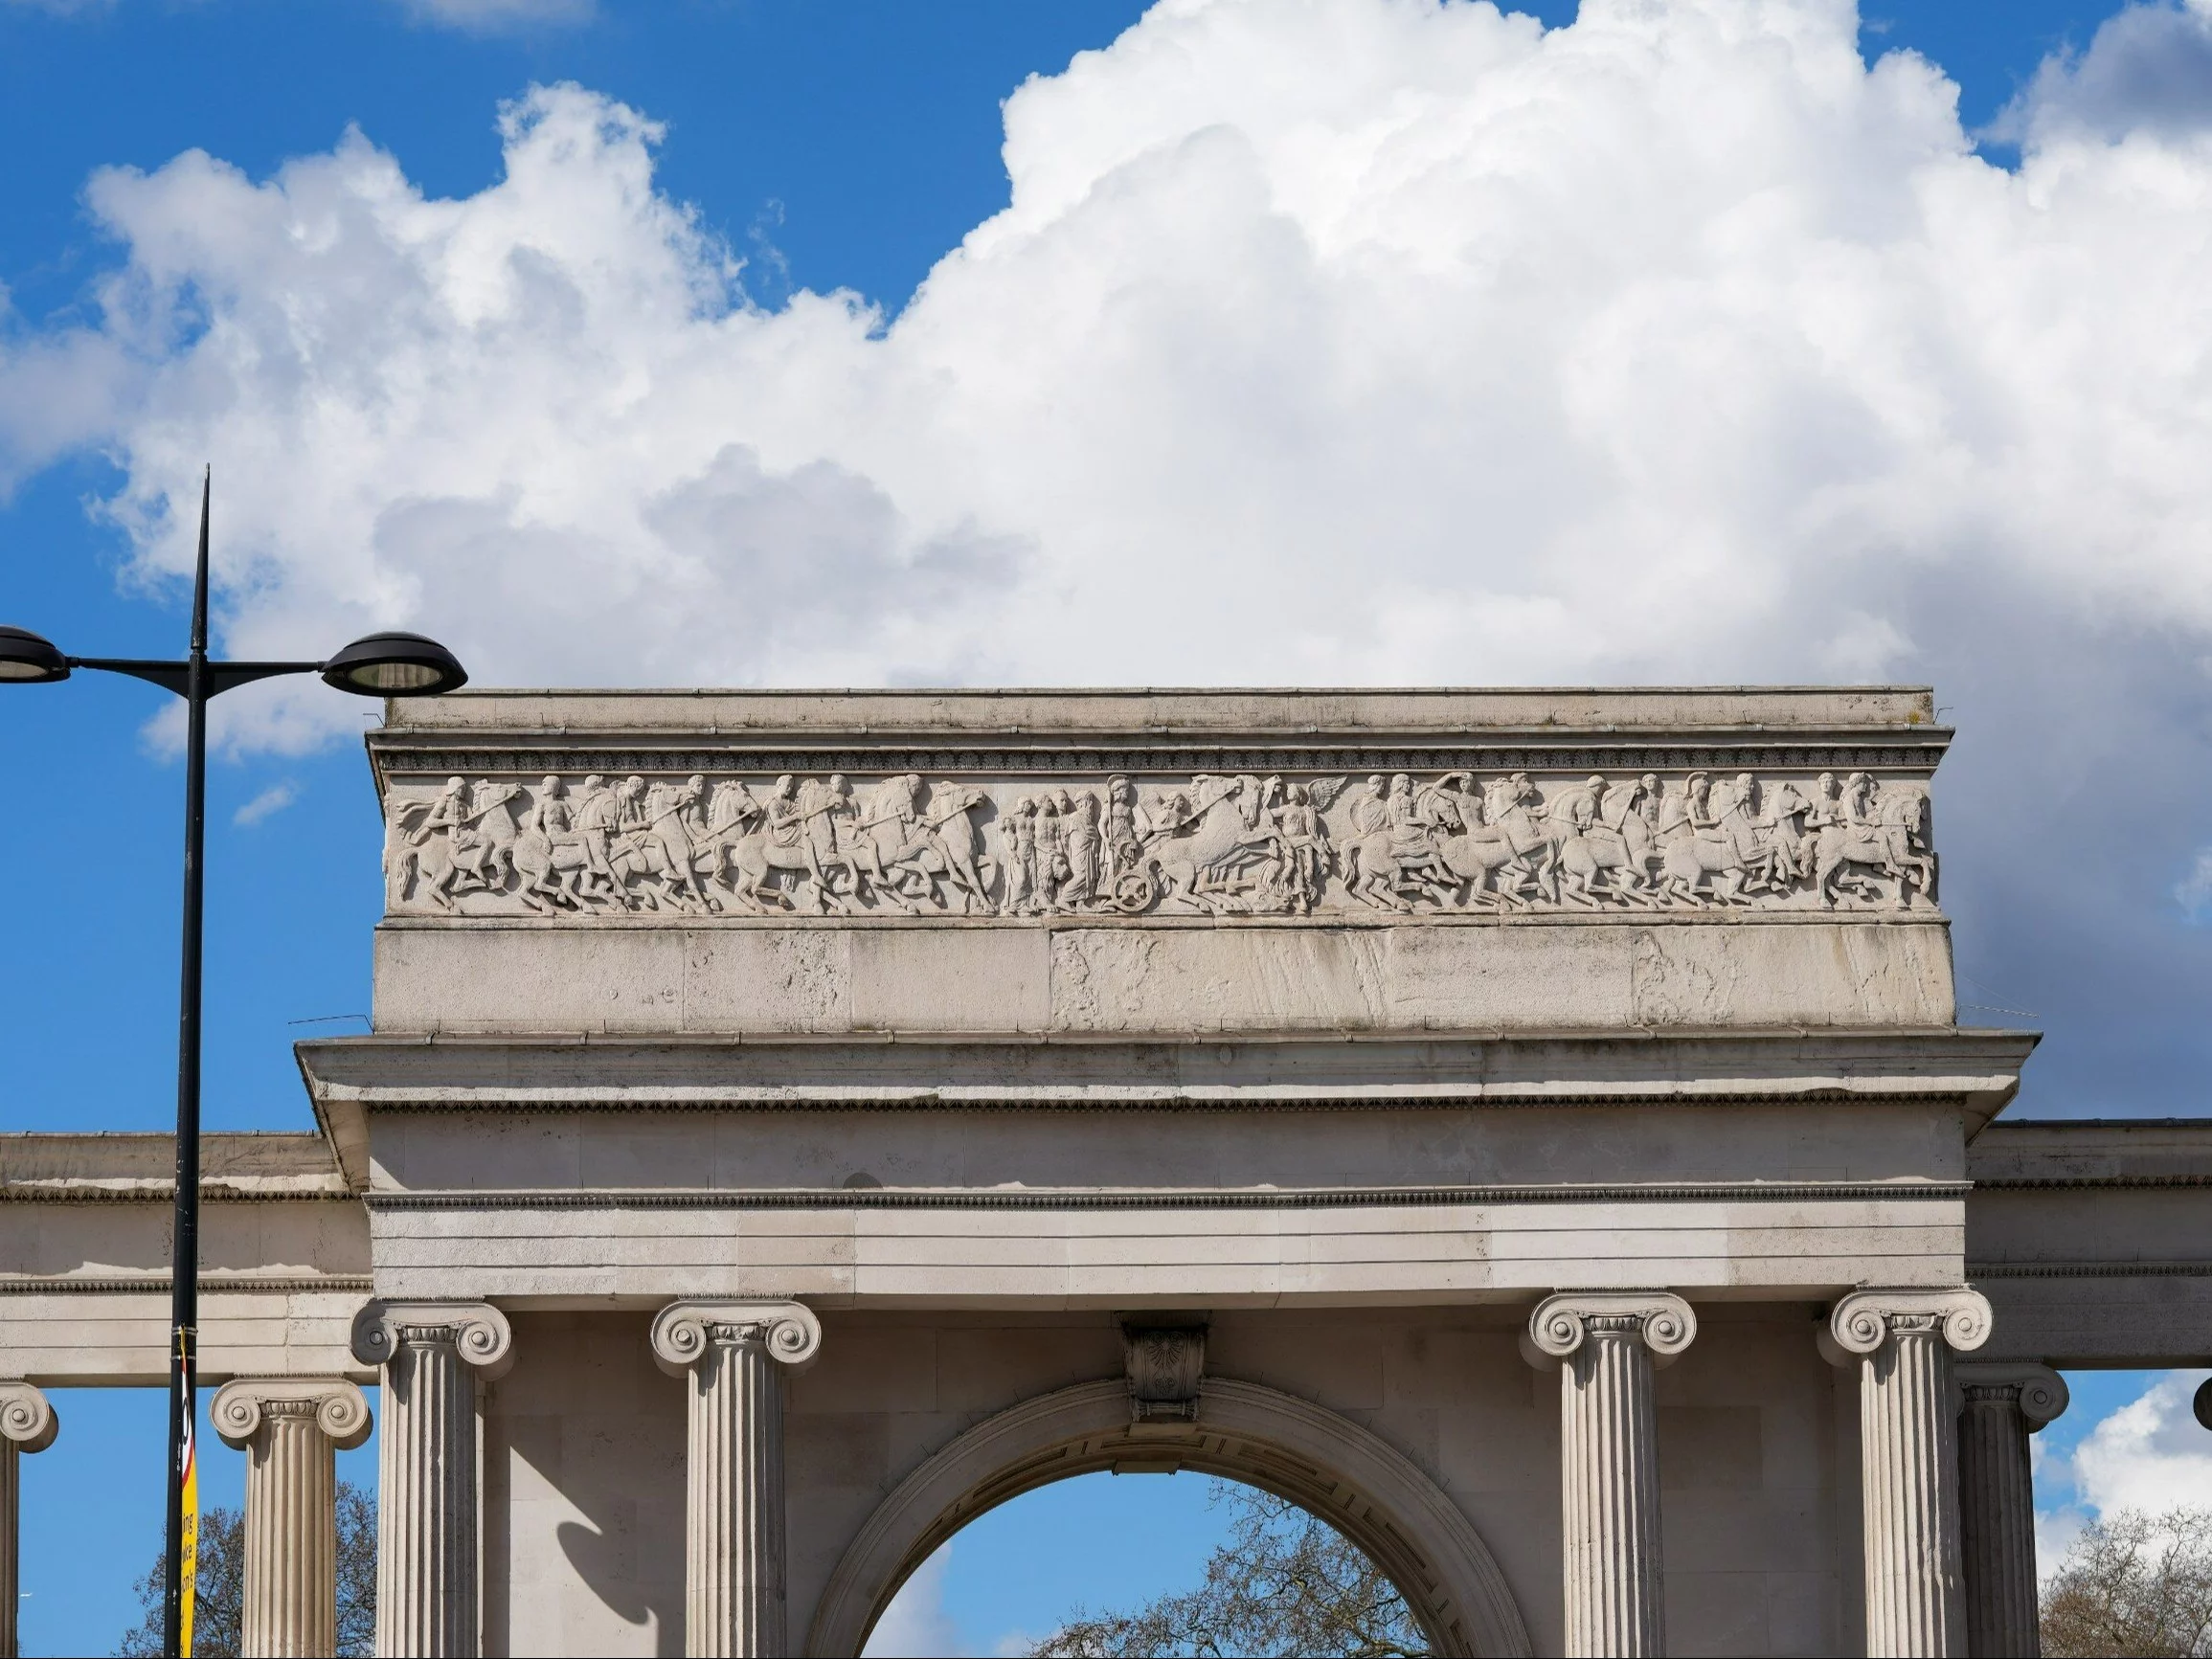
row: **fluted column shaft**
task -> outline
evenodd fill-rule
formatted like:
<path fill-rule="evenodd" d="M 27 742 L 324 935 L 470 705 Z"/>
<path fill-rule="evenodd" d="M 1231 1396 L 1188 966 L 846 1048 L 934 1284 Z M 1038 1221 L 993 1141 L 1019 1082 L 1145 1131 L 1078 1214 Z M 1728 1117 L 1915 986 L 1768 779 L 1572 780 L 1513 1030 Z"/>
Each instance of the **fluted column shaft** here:
<path fill-rule="evenodd" d="M 359 1388 L 338 1379 L 236 1379 L 219 1390 L 210 1411 L 224 1442 L 247 1453 L 241 1653 L 249 1659 L 290 1659 L 336 1651 L 337 1569 L 335 1448 L 360 1445 L 370 1431 L 370 1414 Z"/>
<path fill-rule="evenodd" d="M 42 1392 L 28 1383 L 0 1379 L 0 1659 L 14 1659 L 19 1651 L 18 1620 L 19 1600 L 20 1456 L 44 1449 L 56 1437 L 59 1422 Z"/>
<path fill-rule="evenodd" d="M 1559 1363 L 1561 1371 L 1564 1644 L 1569 1656 L 1656 1655 L 1665 1652 L 1658 1456 L 1653 1391 L 1654 1358 L 1672 1358 L 1695 1336 L 1695 1316 L 1680 1298 L 1655 1293 L 1608 1293 L 1554 1296 L 1539 1307 L 1527 1335 L 1531 1359 Z"/>
<path fill-rule="evenodd" d="M 1640 1320 L 1617 1316 L 1592 1318 L 1588 1337 L 1563 1368 L 1562 1434 L 1566 1645 L 1569 1655 L 1648 1655 L 1664 1651 L 1657 1458 L 1650 1356 L 1641 1339 Z"/>
<path fill-rule="evenodd" d="M 685 1652 L 693 1656 L 768 1656 L 787 1653 L 782 1367 L 810 1357 L 820 1344 L 820 1328 L 811 1312 L 795 1303 L 674 1303 L 655 1318 L 653 1351 L 664 1369 L 687 1375 L 688 1394 Z"/>
<path fill-rule="evenodd" d="M 354 1323 L 355 1356 L 383 1365 L 383 1431 L 380 1439 L 376 1634 L 377 1653 L 397 1659 L 476 1655 L 482 1639 L 477 1380 L 504 1363 L 512 1341 L 504 1316 L 485 1305 L 371 1304 Z"/>
<path fill-rule="evenodd" d="M 306 1656 L 335 1652 L 336 1602 L 335 1470 L 331 1446 L 314 1421 L 314 1408 L 308 1401 L 271 1402 L 263 1427 L 248 1450 L 241 1654 L 248 1656 Z"/>
<path fill-rule="evenodd" d="M 781 1378 L 758 1326 L 718 1324 L 711 1328 L 708 1349 L 691 1372 L 687 1530 L 687 1652 L 695 1655 L 780 1654 L 786 1650 Z"/>
<path fill-rule="evenodd" d="M 1933 1317 L 1906 1314 L 1892 1320 L 1889 1341 L 1862 1360 L 1861 1423 L 1865 1468 L 1864 1522 L 1866 1538 L 1869 1655 L 1962 1653 L 1954 1439 L 1947 1401 L 1947 1351 Z"/>
<path fill-rule="evenodd" d="M 1857 1365 L 1860 1386 L 1866 1651 L 1870 1657 L 1963 1655 L 1967 1650 L 1961 1585 L 1956 1442 L 1948 1374 L 1950 1349 L 1977 1347 L 1987 1336 L 1990 1321 L 1987 1302 L 1971 1290 L 1856 1292 L 1838 1303 L 1827 1333 L 1830 1358 Z"/>
<path fill-rule="evenodd" d="M 1958 1446 L 1965 1611 L 1969 1652 L 1979 1659 L 2036 1659 L 2040 1652 L 2040 1624 L 2029 1436 L 2065 1411 L 2068 1390 L 2056 1373 L 2040 1366 L 1964 1364 L 1954 1368 L 1959 1390 Z"/>

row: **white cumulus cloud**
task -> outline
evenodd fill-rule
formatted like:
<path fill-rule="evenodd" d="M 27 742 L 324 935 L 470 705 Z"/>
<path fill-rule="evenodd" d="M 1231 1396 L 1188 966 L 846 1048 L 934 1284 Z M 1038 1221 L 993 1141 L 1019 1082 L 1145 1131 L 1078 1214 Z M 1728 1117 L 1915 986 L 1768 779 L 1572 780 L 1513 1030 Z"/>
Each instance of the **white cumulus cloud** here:
<path fill-rule="evenodd" d="M 233 816 L 234 824 L 243 827 L 250 827 L 285 809 L 296 801 L 299 793 L 291 782 L 280 782 L 264 789 L 237 808 Z"/>
<path fill-rule="evenodd" d="M 1010 206 L 972 231 L 893 317 L 846 293 L 750 304 L 732 253 L 655 187 L 648 117 L 575 85 L 536 89 L 505 111 L 506 176 L 464 199 L 430 200 L 364 135 L 256 181 L 203 154 L 94 178 L 87 200 L 120 248 L 95 324 L 0 347 L 0 474 L 95 444 L 124 469 L 109 511 L 146 572 L 183 569 L 198 463 L 214 460 L 226 638 L 239 651 L 293 655 L 379 625 L 417 626 L 458 646 L 482 683 L 1320 683 L 1935 679 L 1966 732 L 1944 799 L 1955 904 L 2014 974 L 1988 1000 L 2095 1012 L 2141 1079 L 2205 948 L 2171 899 L 2212 824 L 2205 664 L 2212 651 L 2212 149 L 2191 78 L 2131 103 L 2142 36 L 2201 28 L 2203 9 L 2136 8 L 2040 78 L 2017 110 L 2018 168 L 1977 155 L 1940 69 L 1908 53 L 1864 59 L 1849 0 L 1589 0 L 1568 29 L 1459 0 L 1164 0 L 1118 40 L 1017 90 L 1004 105 Z M 311 685 L 237 697 L 234 740 L 313 743 L 348 718 Z"/>
<path fill-rule="evenodd" d="M 948 1655 L 962 1651 L 958 1626 L 945 1606 L 945 1583 L 953 1544 L 941 1545 L 906 1580 L 869 1633 L 864 1648 L 865 1659 L 902 1659 L 906 1656 Z"/>
<path fill-rule="evenodd" d="M 596 0 L 400 0 L 405 11 L 419 20 L 482 34 L 506 33 L 548 25 L 567 25 L 583 21 L 597 14 Z"/>
<path fill-rule="evenodd" d="M 2212 1437 L 2194 1417 L 2193 1395 L 2212 1372 L 2194 1370 L 2164 1373 L 2139 1397 L 2098 1421 L 2067 1456 L 2036 1458 L 2035 1477 L 2039 1489 L 2059 1498 L 2037 1516 L 2039 1569 L 2047 1578 L 2088 1520 L 2130 1509 L 2156 1514 L 2178 1508 L 2205 1508 L 2212 1490 Z"/>

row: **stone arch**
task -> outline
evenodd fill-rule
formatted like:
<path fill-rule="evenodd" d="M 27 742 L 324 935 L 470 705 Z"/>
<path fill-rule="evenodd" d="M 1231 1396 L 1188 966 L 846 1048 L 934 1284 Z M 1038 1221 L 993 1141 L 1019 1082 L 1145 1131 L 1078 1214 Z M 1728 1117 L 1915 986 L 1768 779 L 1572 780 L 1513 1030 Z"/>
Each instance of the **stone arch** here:
<path fill-rule="evenodd" d="M 996 1505 L 1050 1482 L 1128 1464 L 1160 1464 L 1240 1480 L 1290 1499 L 1328 1521 L 1368 1553 L 1398 1585 L 1440 1655 L 1527 1655 L 1531 1645 L 1516 1602 L 1485 1544 L 1455 1504 L 1412 1463 L 1370 1431 L 1332 1411 L 1265 1386 L 1209 1377 L 1204 1384 L 1197 1422 L 1131 1421 L 1128 1388 L 1120 1379 L 1075 1385 L 1014 1405 L 969 1429 L 915 1468 L 869 1516 L 834 1571 L 816 1609 L 805 1651 L 819 1659 L 854 1655 L 900 1585 L 946 1538 Z"/>

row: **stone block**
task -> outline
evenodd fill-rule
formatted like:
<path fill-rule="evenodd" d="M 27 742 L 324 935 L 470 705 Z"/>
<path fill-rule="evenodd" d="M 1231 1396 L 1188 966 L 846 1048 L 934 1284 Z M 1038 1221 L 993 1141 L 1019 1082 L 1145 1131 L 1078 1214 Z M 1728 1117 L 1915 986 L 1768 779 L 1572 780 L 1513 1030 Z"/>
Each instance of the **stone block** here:
<path fill-rule="evenodd" d="M 1676 1569 L 1670 1562 L 1663 1576 L 1668 1649 L 1682 1653 L 1761 1656 L 1778 1651 L 1770 1644 L 1765 1576 L 1757 1572 L 1697 1571 Z"/>
<path fill-rule="evenodd" d="M 1660 1408 L 1656 1415 L 1662 1490 L 1709 1489 L 1757 1490 L 1764 1484 L 1761 1413 L 1753 1406 L 1676 1406 Z"/>

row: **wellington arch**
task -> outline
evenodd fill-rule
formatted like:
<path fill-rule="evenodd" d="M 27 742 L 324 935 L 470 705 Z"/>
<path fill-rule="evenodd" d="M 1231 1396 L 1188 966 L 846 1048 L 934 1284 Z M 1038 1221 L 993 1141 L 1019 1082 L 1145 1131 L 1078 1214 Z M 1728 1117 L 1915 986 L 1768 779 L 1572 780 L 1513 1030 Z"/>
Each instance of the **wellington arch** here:
<path fill-rule="evenodd" d="M 1256 1483 L 1330 1519 L 1392 1576 L 1438 1653 L 2033 1653 L 2036 1644 L 2029 1435 L 2065 1407 L 2059 1369 L 2212 1362 L 2212 1122 L 2007 1121 L 2035 1034 L 1958 1023 L 1935 825 L 1948 731 L 1924 688 L 1413 691 L 475 692 L 391 705 L 367 748 L 386 827 L 372 1030 L 298 1045 L 317 1132 L 211 1135 L 204 1159 L 201 1362 L 222 1436 L 249 1451 L 249 1652 L 309 1651 L 327 1615 L 330 1450 L 379 1427 L 380 1652 L 853 1654 L 907 1574 L 975 1514 L 1047 1481 L 1098 1469 L 1185 1468 Z M 0 1473 L 56 1438 L 47 1389 L 165 1380 L 167 1136 L 0 1136 Z"/>

